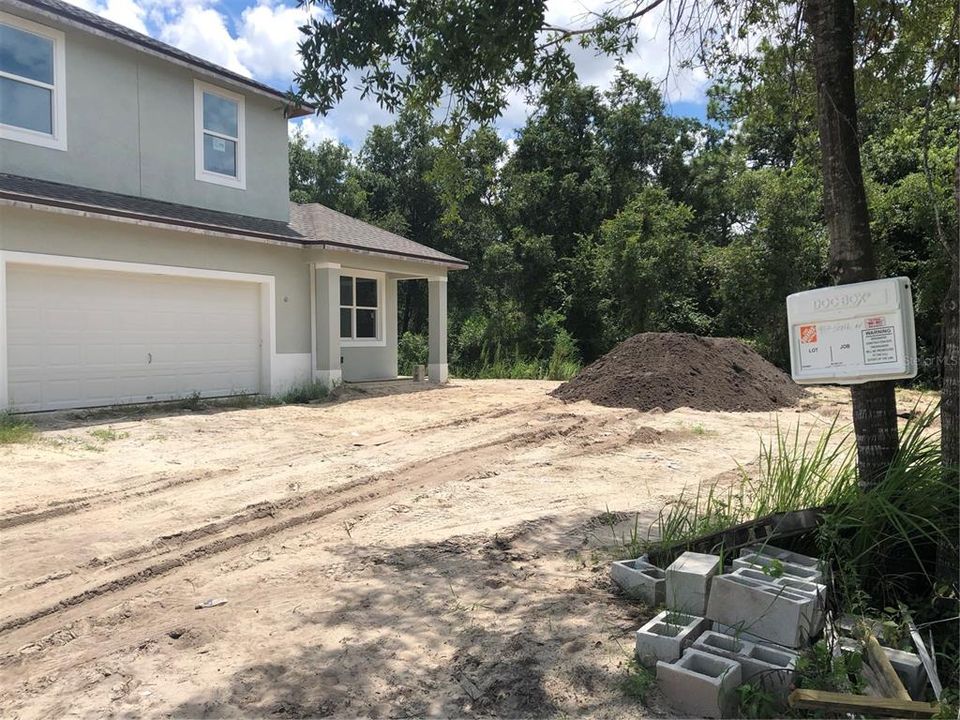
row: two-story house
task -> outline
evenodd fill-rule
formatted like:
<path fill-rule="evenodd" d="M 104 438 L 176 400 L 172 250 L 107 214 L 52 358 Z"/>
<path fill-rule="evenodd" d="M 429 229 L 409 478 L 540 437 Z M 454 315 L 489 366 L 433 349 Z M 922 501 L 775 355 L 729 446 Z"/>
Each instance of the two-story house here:
<path fill-rule="evenodd" d="M 286 108 L 285 94 L 58 0 L 0 0 L 0 407 L 26 411 L 157 401 L 192 395 L 277 394 L 298 383 L 394 378 L 397 374 L 397 283 L 424 278 L 429 286 L 429 375 L 433 381 L 446 381 L 446 272 L 465 267 L 463 261 L 315 204 L 290 204 L 288 195 L 287 113 L 308 114 L 310 108 Z"/>

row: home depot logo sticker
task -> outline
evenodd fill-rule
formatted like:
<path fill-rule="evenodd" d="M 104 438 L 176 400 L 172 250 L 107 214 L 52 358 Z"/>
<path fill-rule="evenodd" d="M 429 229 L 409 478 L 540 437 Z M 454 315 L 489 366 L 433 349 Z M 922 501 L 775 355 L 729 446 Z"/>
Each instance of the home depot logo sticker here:
<path fill-rule="evenodd" d="M 814 323 L 807 325 L 801 325 L 799 329 L 800 339 L 800 343 L 807 344 L 817 343 L 818 340 L 817 327 Z"/>

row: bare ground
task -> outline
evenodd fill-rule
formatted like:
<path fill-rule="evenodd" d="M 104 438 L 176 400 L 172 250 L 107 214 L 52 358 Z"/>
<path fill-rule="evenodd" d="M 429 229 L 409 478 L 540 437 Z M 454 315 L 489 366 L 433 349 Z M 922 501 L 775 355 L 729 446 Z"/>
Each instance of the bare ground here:
<path fill-rule="evenodd" d="M 650 612 L 617 596 L 607 581 L 611 517 L 625 533 L 638 513 L 644 531 L 665 501 L 700 482 L 750 462 L 776 422 L 823 429 L 836 412 L 849 417 L 846 392 L 820 389 L 799 406 L 776 413 L 643 412 L 561 402 L 547 395 L 557 383 L 520 381 L 458 381 L 440 389 L 390 387 L 346 390 L 341 400 L 328 404 L 110 417 L 58 414 L 44 418 L 41 436 L 29 444 L 0 447 L 0 711 L 3 717 L 140 716 L 146 717 L 529 716 L 643 717 L 658 713 L 656 696 L 646 709 L 621 691 L 634 630 Z M 223 597 L 226 605 L 195 610 L 197 603 Z"/>

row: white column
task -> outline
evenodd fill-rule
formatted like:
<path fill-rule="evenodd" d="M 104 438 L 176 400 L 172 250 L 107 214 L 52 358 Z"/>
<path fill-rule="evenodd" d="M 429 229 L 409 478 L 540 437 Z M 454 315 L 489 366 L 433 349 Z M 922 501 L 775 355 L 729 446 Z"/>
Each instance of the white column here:
<path fill-rule="evenodd" d="M 338 385 L 342 382 L 339 316 L 340 305 L 339 294 L 340 265 L 332 263 L 317 263 L 314 268 L 314 284 L 315 290 L 314 307 L 315 329 L 315 366 L 313 370 L 313 378 L 331 387 Z"/>
<path fill-rule="evenodd" d="M 447 348 L 447 277 L 433 277 L 428 279 L 429 350 L 428 369 L 429 381 L 437 383 L 445 383 L 448 379 Z"/>

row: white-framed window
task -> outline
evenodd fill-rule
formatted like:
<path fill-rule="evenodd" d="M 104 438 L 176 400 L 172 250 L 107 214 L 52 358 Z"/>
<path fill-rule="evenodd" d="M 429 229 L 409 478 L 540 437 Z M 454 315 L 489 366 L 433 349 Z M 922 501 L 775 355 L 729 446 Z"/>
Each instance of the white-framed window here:
<path fill-rule="evenodd" d="M 245 190 L 245 135 L 244 96 L 196 80 L 195 85 L 195 136 L 196 180 L 220 184 Z"/>
<path fill-rule="evenodd" d="M 385 275 L 381 273 L 347 269 L 341 269 L 339 285 L 340 305 L 340 336 L 341 346 L 385 346 L 384 329 L 384 297 Z"/>
<path fill-rule="evenodd" d="M 0 138 L 61 150 L 67 150 L 65 86 L 65 40 L 62 32 L 0 11 Z"/>

